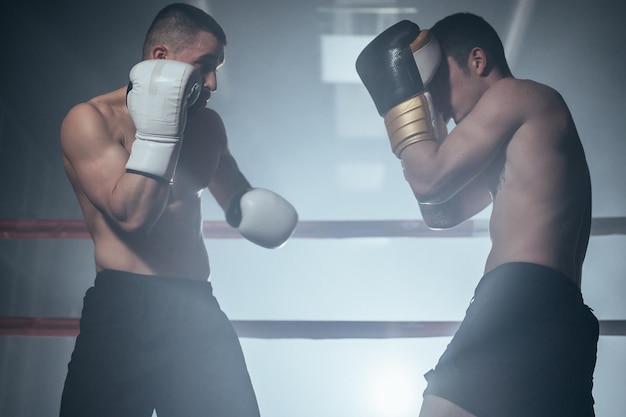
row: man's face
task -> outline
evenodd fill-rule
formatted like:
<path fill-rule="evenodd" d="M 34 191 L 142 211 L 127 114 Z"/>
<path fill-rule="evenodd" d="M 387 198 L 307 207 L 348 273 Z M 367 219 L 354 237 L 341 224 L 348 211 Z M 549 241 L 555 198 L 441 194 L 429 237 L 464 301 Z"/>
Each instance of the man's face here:
<path fill-rule="evenodd" d="M 432 95 L 435 107 L 441 112 L 446 123 L 452 118 L 457 124 L 466 116 L 476 103 L 476 84 L 469 69 L 462 69 L 452 57 L 448 56 L 441 64 L 428 88 Z"/>
<path fill-rule="evenodd" d="M 187 63 L 199 69 L 203 78 L 203 89 L 198 99 L 193 107 L 205 107 L 212 93 L 217 90 L 217 69 L 224 63 L 224 47 L 212 33 L 202 31 L 198 33 L 191 42 L 177 52 L 173 58 L 174 59 Z"/>
<path fill-rule="evenodd" d="M 441 113 L 446 123 L 451 117 L 450 93 L 449 72 L 448 61 L 443 57 L 441 62 L 433 78 L 428 86 L 428 90 L 432 96 L 435 108 Z"/>

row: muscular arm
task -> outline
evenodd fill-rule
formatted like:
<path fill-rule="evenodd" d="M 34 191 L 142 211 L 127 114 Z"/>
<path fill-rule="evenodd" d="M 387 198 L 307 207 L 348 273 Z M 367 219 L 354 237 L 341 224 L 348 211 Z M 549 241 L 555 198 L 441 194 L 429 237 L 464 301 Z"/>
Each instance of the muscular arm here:
<path fill-rule="evenodd" d="M 211 179 L 208 185 L 209 190 L 221 208 L 225 211 L 227 210 L 233 197 L 234 196 L 250 188 L 251 185 L 240 170 L 234 158 L 228 148 L 228 142 L 225 128 L 221 119 L 217 113 L 210 112 L 210 120 L 212 140 L 220 144 L 220 156 L 216 170 Z"/>
<path fill-rule="evenodd" d="M 222 149 L 217 167 L 209 184 L 209 189 L 214 197 L 225 213 L 227 222 L 233 227 L 237 229 L 241 235 L 250 241 L 264 248 L 272 249 L 282 246 L 292 234 L 298 222 L 298 216 L 294 207 L 281 196 L 270 190 L 259 188 L 253 188 L 239 169 L 235 160 L 228 150 L 225 132 L 223 125 L 219 123 L 221 130 L 216 138 L 223 138 Z"/>
<path fill-rule="evenodd" d="M 238 167 L 235 160 L 227 148 L 221 155 L 217 169 L 208 187 L 217 202 L 225 212 L 228 208 L 233 196 L 250 188 L 250 184 L 241 172 Z"/>
<path fill-rule="evenodd" d="M 159 218 L 165 207 L 169 193 L 169 186 L 144 176 L 126 173 L 125 167 L 129 154 L 112 132 L 103 113 L 92 104 L 84 103 L 76 106 L 68 114 L 63 123 L 61 130 L 61 143 L 65 160 L 74 172 L 81 190 L 92 205 L 97 209 L 111 222 L 124 231 L 149 231 Z"/>
<path fill-rule="evenodd" d="M 498 153 L 523 122 L 523 107 L 516 102 L 522 93 L 517 85 L 517 80 L 505 79 L 496 83 L 485 92 L 476 105 L 457 125 L 442 142 L 426 141 L 417 143 L 405 149 L 401 156 L 405 177 L 419 202 L 431 204 L 440 204 L 449 200 L 475 180 L 491 164 Z"/>

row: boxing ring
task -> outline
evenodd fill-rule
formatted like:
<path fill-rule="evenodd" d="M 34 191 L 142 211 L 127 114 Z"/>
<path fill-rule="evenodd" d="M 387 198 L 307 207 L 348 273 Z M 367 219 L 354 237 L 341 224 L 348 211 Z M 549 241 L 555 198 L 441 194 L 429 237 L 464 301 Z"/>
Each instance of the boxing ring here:
<path fill-rule="evenodd" d="M 264 320 L 231 320 L 240 337 L 260 339 L 375 339 L 398 338 L 422 338 L 452 336 L 461 322 L 456 321 L 358 321 Z M 472 238 L 488 236 L 488 220 L 469 220 L 452 229 L 432 231 L 422 221 L 410 220 L 361 221 L 300 221 L 291 239 L 336 239 L 381 237 L 440 238 Z M 0 239 L 88 239 L 89 236 L 83 220 L 41 219 L 37 220 L 15 219 L 0 219 Z M 78 333 L 79 317 L 0 317 L 0 336 L 75 337 Z M 592 219 L 591 236 L 626 235 L 626 217 L 605 217 Z M 203 234 L 205 239 L 240 239 L 239 233 L 223 221 L 204 221 Z M 600 320 L 600 336 L 626 336 L 626 320 Z"/>

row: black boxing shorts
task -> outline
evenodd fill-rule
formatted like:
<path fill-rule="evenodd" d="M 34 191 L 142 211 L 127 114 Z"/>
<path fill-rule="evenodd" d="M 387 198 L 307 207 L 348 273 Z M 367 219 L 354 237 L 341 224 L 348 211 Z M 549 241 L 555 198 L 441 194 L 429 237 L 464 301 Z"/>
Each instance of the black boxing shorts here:
<path fill-rule="evenodd" d="M 424 395 L 434 395 L 448 400 L 478 417 L 594 417 L 592 389 L 599 331 L 598 321 L 589 307 L 584 304 L 580 290 L 566 275 L 547 267 L 528 263 L 507 263 L 489 272 L 480 280 L 462 323 L 435 367 L 424 376 L 428 383 Z"/>
<path fill-rule="evenodd" d="M 80 329 L 68 368 L 61 404 L 61 416 L 120 417 L 151 417 L 155 408 L 159 417 L 176 416 L 203 417 L 209 415 L 237 417 L 258 417 L 259 410 L 237 334 L 213 295 L 211 282 L 172 277 L 150 276 L 107 270 L 97 274 L 94 286 L 88 289 L 84 299 Z"/>

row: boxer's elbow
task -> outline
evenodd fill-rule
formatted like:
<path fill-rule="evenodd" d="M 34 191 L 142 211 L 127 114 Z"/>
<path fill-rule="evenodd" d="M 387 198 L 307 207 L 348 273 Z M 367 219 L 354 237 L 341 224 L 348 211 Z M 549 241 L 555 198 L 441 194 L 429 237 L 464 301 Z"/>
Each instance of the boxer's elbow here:
<path fill-rule="evenodd" d="M 165 211 L 168 200 L 168 193 L 148 194 L 150 193 L 135 195 L 129 198 L 129 193 L 114 193 L 108 200 L 107 209 L 110 221 L 112 221 L 117 229 L 126 233 L 144 235 L 149 234 L 157 223 Z"/>
<path fill-rule="evenodd" d="M 443 203 L 449 199 L 449 196 L 444 195 L 438 190 L 433 188 L 423 187 L 416 187 L 411 184 L 411 188 L 416 199 L 419 203 L 430 204 L 439 204 Z"/>
<path fill-rule="evenodd" d="M 454 206 L 448 203 L 438 204 L 429 204 L 419 203 L 419 207 L 421 212 L 424 223 L 428 228 L 435 230 L 440 230 L 453 228 L 461 223 L 464 220 L 458 216 L 458 213 Z"/>
<path fill-rule="evenodd" d="M 152 230 L 154 226 L 155 222 L 144 221 L 138 220 L 124 221 L 118 222 L 118 225 L 121 230 L 128 234 L 139 235 L 148 235 Z"/>
<path fill-rule="evenodd" d="M 115 219 L 115 224 L 117 229 L 120 230 L 126 234 L 133 235 L 148 235 L 154 227 L 155 223 L 146 219 L 132 218 L 128 218 L 124 219 Z"/>
<path fill-rule="evenodd" d="M 459 225 L 462 222 L 458 219 L 455 219 L 448 217 L 436 215 L 426 215 L 422 210 L 422 216 L 424 223 L 429 229 L 436 230 L 443 230 L 450 229 Z"/>
<path fill-rule="evenodd" d="M 129 210 L 112 210 L 109 217 L 110 221 L 114 224 L 115 228 L 127 234 L 144 235 L 148 235 L 152 230 L 160 217 L 160 213 L 146 212 L 138 210 Z"/>
<path fill-rule="evenodd" d="M 453 196 L 447 194 L 446 188 L 436 181 L 431 179 L 426 178 L 423 176 L 416 176 L 405 170 L 405 178 L 409 185 L 416 199 L 419 203 L 430 204 L 439 204 L 443 203 Z"/>
<path fill-rule="evenodd" d="M 443 178 L 440 178 L 434 170 L 429 171 L 423 167 L 419 167 L 415 168 L 416 165 L 408 165 L 412 168 L 408 168 L 406 163 L 403 170 L 405 179 L 408 183 L 412 191 L 418 202 L 428 204 L 439 204 L 445 202 L 455 194 L 450 192 L 449 188 L 443 180 Z"/>

